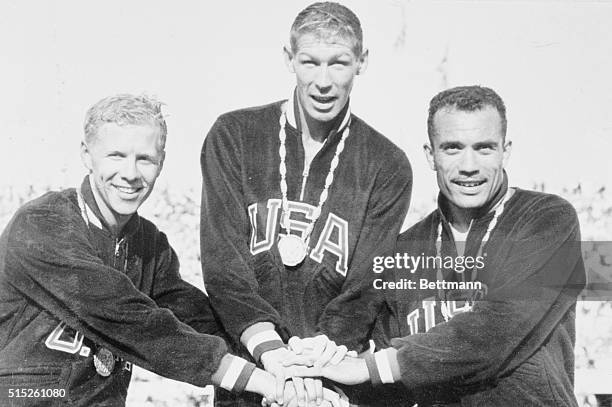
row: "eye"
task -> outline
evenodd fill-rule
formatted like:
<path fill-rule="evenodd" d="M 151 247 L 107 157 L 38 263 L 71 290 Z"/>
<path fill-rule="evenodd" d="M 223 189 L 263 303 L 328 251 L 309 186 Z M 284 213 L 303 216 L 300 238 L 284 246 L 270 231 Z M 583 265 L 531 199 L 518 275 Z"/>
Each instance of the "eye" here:
<path fill-rule="evenodd" d="M 138 157 L 138 162 L 139 164 L 148 165 L 157 165 L 159 164 L 159 160 L 154 157 L 150 156 L 140 156 L 142 157 Z"/>
<path fill-rule="evenodd" d="M 475 150 L 481 154 L 485 155 L 490 154 L 496 151 L 496 147 L 493 145 L 482 145 L 475 148 Z"/>
<path fill-rule="evenodd" d="M 108 157 L 114 160 L 119 160 L 125 157 L 124 156 L 124 155 L 119 152 L 115 151 L 107 154 L 107 158 Z"/>
<path fill-rule="evenodd" d="M 453 155 L 459 153 L 462 149 L 460 145 L 452 143 L 442 145 L 441 150 L 446 154 Z"/>
<path fill-rule="evenodd" d="M 337 60 L 332 63 L 333 66 L 342 67 L 348 66 L 352 63 L 350 61 L 344 60 Z"/>

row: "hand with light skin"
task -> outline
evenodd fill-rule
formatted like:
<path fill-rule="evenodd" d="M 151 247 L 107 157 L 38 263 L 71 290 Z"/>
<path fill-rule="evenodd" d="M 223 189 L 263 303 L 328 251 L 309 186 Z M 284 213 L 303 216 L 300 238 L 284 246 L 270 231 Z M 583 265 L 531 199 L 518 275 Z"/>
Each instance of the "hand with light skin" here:
<path fill-rule="evenodd" d="M 336 392 L 326 388 L 322 388 L 322 400 L 319 402 L 309 402 L 303 406 L 308 407 L 349 407 L 348 399 L 342 397 Z M 285 386 L 284 399 L 285 403 L 283 407 L 297 407 L 299 406 L 296 388 L 294 385 L 295 382 L 288 381 Z M 281 407 L 278 403 L 269 400 L 265 398 L 262 401 L 262 407 Z"/>
<path fill-rule="evenodd" d="M 274 375 L 276 384 L 276 399 L 282 405 L 284 392 L 287 386 L 285 380 L 289 378 L 285 373 L 284 360 L 295 358 L 294 352 L 284 348 L 279 348 L 262 354 L 261 359 L 263 365 L 266 371 Z M 291 378 L 296 397 L 298 407 L 304 407 L 312 403 L 320 404 L 323 400 L 323 388 L 321 380 L 317 378 L 302 379 L 301 377 Z"/>
<path fill-rule="evenodd" d="M 287 366 L 294 364 L 319 367 L 327 365 L 329 363 L 334 364 L 338 363 L 348 354 L 356 356 L 353 351 L 349 353 L 347 347 L 343 345 L 338 346 L 335 342 L 330 340 L 326 335 L 318 335 L 318 336 L 307 338 L 292 337 L 289 341 L 289 347 L 297 357 L 293 356 L 284 361 L 284 365 Z"/>
<path fill-rule="evenodd" d="M 324 366 L 306 366 L 292 365 L 287 367 L 285 372 L 288 376 L 297 377 L 323 377 L 336 382 L 348 385 L 354 385 L 366 382 L 370 380 L 370 376 L 365 359 L 347 356 L 336 365 L 328 364 Z"/>

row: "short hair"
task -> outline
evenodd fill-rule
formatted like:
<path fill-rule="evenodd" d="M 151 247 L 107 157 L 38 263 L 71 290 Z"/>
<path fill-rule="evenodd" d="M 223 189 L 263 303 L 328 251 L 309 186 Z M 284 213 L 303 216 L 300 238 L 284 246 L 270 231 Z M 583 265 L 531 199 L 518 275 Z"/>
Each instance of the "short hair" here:
<path fill-rule="evenodd" d="M 167 131 L 167 126 L 161 110 L 162 103 L 152 97 L 146 95 L 118 94 L 118 95 L 107 97 L 99 101 L 89 108 L 86 114 L 84 124 L 84 129 L 85 141 L 89 143 L 94 141 L 101 126 L 107 123 L 114 123 L 120 126 L 132 124 L 139 125 L 144 125 L 146 124 L 159 127 L 160 133 L 161 149 L 163 150 L 165 146 Z"/>
<path fill-rule="evenodd" d="M 363 48 L 363 34 L 360 21 L 356 15 L 347 7 L 335 2 L 318 2 L 310 5 L 300 12 L 295 19 L 292 25 L 290 33 L 290 43 L 292 52 L 297 52 L 297 43 L 299 36 L 306 34 L 312 34 L 321 40 L 326 40 L 333 37 L 342 37 L 346 39 L 350 39 L 354 44 L 352 49 L 356 56 L 361 56 Z"/>
<path fill-rule="evenodd" d="M 444 108 L 467 112 L 479 111 L 487 107 L 492 107 L 497 110 L 501 118 L 502 134 L 502 139 L 505 140 L 507 127 L 506 108 L 502 98 L 494 91 L 487 87 L 474 85 L 470 86 L 463 86 L 451 88 L 443 91 L 434 96 L 430 102 L 427 125 L 428 135 L 431 143 L 435 134 L 434 121 L 434 117 L 437 112 Z"/>

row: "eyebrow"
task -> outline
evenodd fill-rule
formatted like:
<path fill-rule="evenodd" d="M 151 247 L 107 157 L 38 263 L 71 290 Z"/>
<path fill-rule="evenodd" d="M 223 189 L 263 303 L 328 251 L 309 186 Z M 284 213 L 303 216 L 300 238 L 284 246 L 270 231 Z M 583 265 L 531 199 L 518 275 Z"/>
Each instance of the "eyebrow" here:
<path fill-rule="evenodd" d="M 440 143 L 439 148 L 444 149 L 444 148 L 455 147 L 464 147 L 465 145 L 465 144 L 458 141 L 448 141 Z"/>
<path fill-rule="evenodd" d="M 495 147 L 496 147 L 500 144 L 498 142 L 491 140 L 486 140 L 488 141 L 479 142 L 474 144 L 473 147 L 476 148 Z"/>

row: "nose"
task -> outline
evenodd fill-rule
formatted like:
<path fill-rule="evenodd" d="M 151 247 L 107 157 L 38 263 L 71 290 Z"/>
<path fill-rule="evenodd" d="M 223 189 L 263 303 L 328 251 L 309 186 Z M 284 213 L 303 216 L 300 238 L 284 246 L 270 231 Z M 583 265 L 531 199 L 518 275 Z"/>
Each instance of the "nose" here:
<path fill-rule="evenodd" d="M 138 178 L 139 174 L 135 157 L 126 157 L 124 160 L 123 165 L 121 169 L 121 177 L 128 181 L 133 181 Z"/>
<path fill-rule="evenodd" d="M 464 176 L 469 177 L 473 176 L 479 173 L 477 165 L 477 160 L 475 154 L 477 153 L 472 150 L 467 149 L 462 156 L 459 167 L 459 173 Z"/>
<path fill-rule="evenodd" d="M 324 92 L 329 91 L 332 85 L 331 77 L 330 75 L 329 68 L 326 64 L 322 64 L 319 68 L 316 75 L 315 79 L 315 83 L 319 91 Z"/>

